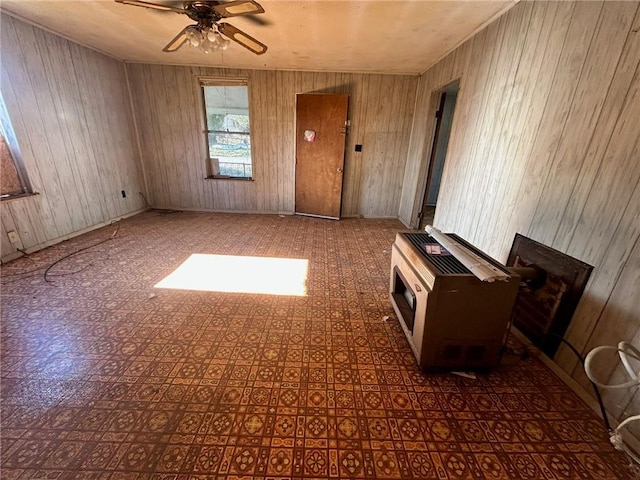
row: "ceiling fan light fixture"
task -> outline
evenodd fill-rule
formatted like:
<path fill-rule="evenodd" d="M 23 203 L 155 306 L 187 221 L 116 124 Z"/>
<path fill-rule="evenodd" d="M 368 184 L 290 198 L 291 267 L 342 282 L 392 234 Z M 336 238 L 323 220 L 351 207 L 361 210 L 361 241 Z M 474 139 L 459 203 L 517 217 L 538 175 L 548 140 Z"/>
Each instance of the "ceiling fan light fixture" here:
<path fill-rule="evenodd" d="M 184 43 L 198 49 L 205 53 L 209 53 L 213 50 L 227 50 L 231 40 L 258 55 L 264 54 L 268 47 L 231 24 L 220 22 L 221 18 L 259 14 L 266 12 L 256 0 L 231 0 L 223 3 L 218 0 L 185 0 L 182 8 L 167 5 L 154 3 L 144 0 L 114 0 L 119 3 L 158 10 L 171 11 L 177 13 L 184 14 L 197 23 L 186 27 L 177 34 L 162 50 L 166 52 L 176 52 Z"/>
<path fill-rule="evenodd" d="M 196 48 L 200 46 L 203 42 L 204 38 L 202 33 L 197 26 L 192 26 L 187 28 L 186 33 L 189 45 Z"/>
<path fill-rule="evenodd" d="M 215 26 L 209 27 L 207 26 L 203 27 L 196 25 L 194 25 L 187 28 L 185 32 L 188 42 L 190 46 L 198 49 L 204 53 L 208 54 L 216 50 L 225 50 L 228 48 L 230 41 L 222 36 L 217 30 Z"/>

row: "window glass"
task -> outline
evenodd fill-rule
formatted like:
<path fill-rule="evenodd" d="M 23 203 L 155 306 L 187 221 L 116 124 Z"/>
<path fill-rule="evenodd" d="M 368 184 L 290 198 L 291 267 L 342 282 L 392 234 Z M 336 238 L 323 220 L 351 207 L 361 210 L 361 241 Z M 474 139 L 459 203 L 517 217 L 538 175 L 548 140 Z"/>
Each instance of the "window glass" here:
<path fill-rule="evenodd" d="M 0 93 L 0 199 L 6 199 L 31 193 L 31 191 L 24 168 L 21 162 L 21 157 L 15 136 L 1 92 Z"/>
<path fill-rule="evenodd" d="M 212 161 L 211 176 L 216 177 L 252 178 L 252 163 L 248 95 L 248 89 L 246 85 L 213 85 L 211 80 L 202 86 L 203 91 L 206 119 L 207 141 L 209 157 Z"/>
<path fill-rule="evenodd" d="M 0 134 L 0 194 L 4 197 L 21 194 L 24 193 L 22 185 L 10 151 L 4 135 Z"/>

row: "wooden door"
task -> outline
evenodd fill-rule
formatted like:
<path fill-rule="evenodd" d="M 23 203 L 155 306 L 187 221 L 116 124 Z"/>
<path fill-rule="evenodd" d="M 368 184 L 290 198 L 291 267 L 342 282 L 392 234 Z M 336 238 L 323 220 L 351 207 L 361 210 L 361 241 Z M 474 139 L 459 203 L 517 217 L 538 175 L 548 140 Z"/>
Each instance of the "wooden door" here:
<path fill-rule="evenodd" d="M 343 177 L 348 99 L 348 94 L 298 94 L 296 100 L 296 161 L 295 194 L 295 213 L 300 214 L 339 219 L 340 215 Z"/>

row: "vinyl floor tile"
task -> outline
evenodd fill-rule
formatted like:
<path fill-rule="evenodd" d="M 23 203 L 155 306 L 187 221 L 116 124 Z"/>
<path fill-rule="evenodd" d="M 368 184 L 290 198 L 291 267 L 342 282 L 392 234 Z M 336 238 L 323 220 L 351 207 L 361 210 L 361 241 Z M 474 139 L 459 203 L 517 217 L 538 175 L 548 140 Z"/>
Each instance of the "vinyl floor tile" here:
<path fill-rule="evenodd" d="M 539 360 L 530 358 L 469 379 L 445 373 L 420 373 L 387 296 L 391 244 L 402 225 L 396 220 L 347 219 L 336 221 L 291 216 L 188 213 L 163 214 L 152 210 L 3 265 L 1 283 L 1 473 L 3 479 L 321 479 L 334 478 L 377 479 L 632 479 L 625 457 L 614 450 L 600 421 L 591 410 Z M 305 296 L 208 291 L 155 287 L 193 255 L 296 259 L 306 263 Z M 266 287 L 278 286 L 290 278 L 283 265 L 267 271 Z M 205 275 L 229 279 L 237 272 L 210 268 Z"/>

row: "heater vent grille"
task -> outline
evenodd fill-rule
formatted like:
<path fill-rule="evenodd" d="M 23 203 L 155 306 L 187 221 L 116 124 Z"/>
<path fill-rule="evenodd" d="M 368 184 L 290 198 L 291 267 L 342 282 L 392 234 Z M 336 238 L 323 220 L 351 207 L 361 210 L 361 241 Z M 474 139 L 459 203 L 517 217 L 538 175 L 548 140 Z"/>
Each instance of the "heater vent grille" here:
<path fill-rule="evenodd" d="M 407 233 L 403 234 L 422 256 L 427 260 L 442 274 L 471 274 L 471 271 L 464 266 L 457 258 L 450 254 L 430 254 L 425 247 L 429 245 L 440 245 L 435 239 L 426 233 Z"/>

